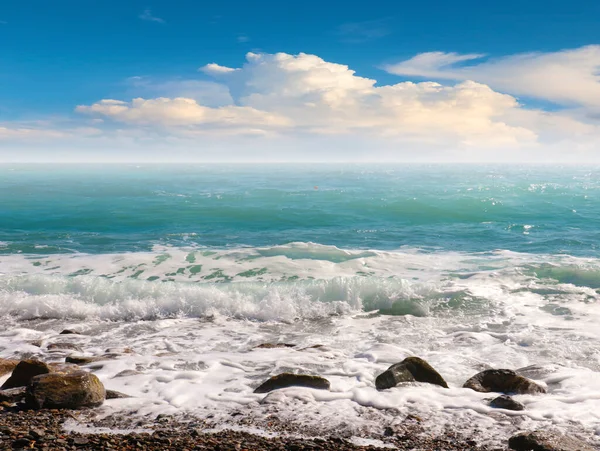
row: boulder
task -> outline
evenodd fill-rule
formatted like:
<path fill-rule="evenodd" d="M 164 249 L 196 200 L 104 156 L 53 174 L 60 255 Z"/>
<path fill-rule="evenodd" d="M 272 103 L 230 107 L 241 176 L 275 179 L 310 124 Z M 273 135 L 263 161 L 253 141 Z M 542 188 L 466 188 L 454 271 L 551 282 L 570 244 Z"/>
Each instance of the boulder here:
<path fill-rule="evenodd" d="M 0 358 L 0 377 L 12 372 L 15 368 L 19 362 L 18 360 L 8 359 L 4 359 Z"/>
<path fill-rule="evenodd" d="M 318 376 L 292 374 L 290 373 L 284 373 L 272 377 L 266 381 L 254 390 L 254 393 L 264 393 L 283 388 L 294 386 L 299 386 L 317 389 L 329 390 L 330 386 L 330 382 L 326 379 Z"/>
<path fill-rule="evenodd" d="M 17 364 L 8 380 L 0 388 L 1 390 L 18 387 L 26 386 L 31 382 L 32 378 L 38 375 L 50 373 L 50 369 L 47 364 L 38 360 L 30 359 L 32 360 L 25 360 L 21 361 Z"/>
<path fill-rule="evenodd" d="M 15 387 L 17 388 L 12 388 L 4 390 L 0 390 L 0 402 L 5 402 L 11 404 L 16 403 L 22 400 L 25 396 L 26 387 Z"/>
<path fill-rule="evenodd" d="M 447 383 L 439 373 L 424 360 L 418 357 L 408 357 L 402 361 L 391 366 L 384 372 L 377 376 L 375 383 L 377 389 L 382 390 L 394 387 L 401 383 L 410 382 L 423 382 L 438 385 L 448 389 Z"/>
<path fill-rule="evenodd" d="M 596 449 L 582 440 L 550 431 L 536 431 L 521 433 L 514 436 L 509 439 L 509 448 L 518 451 L 593 451 Z"/>
<path fill-rule="evenodd" d="M 26 394 L 26 406 L 36 410 L 44 408 L 53 409 L 77 409 L 85 407 L 95 407 L 101 405 L 104 401 L 106 394 L 104 386 L 95 375 L 84 371 L 68 373 L 56 373 L 44 374 L 34 377 L 27 389 Z"/>
<path fill-rule="evenodd" d="M 517 394 L 527 394 L 546 393 L 546 389 L 540 385 L 531 380 L 519 375 L 514 371 L 506 369 L 491 369 L 480 372 L 466 381 L 463 387 L 472 389 L 479 392 L 495 392 Z"/>
<path fill-rule="evenodd" d="M 499 408 L 509 410 L 517 411 L 521 411 L 525 409 L 525 405 L 515 400 L 511 397 L 506 395 L 501 396 L 497 397 L 492 400 L 489 405 L 494 408 Z"/>

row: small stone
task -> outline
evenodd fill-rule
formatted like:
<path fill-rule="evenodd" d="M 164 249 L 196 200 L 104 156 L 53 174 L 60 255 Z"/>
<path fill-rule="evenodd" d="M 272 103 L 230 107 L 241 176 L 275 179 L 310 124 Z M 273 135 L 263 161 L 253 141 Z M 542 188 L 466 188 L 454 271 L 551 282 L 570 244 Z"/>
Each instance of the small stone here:
<path fill-rule="evenodd" d="M 272 377 L 266 381 L 254 390 L 254 393 L 264 393 L 283 388 L 294 386 L 299 386 L 325 390 L 329 390 L 330 386 L 330 382 L 326 379 L 318 376 L 305 375 L 301 375 L 289 373 L 284 373 Z"/>
<path fill-rule="evenodd" d="M 60 335 L 74 334 L 78 334 L 79 333 L 71 329 L 64 329 L 64 330 L 60 332 Z"/>
<path fill-rule="evenodd" d="M 518 394 L 527 394 L 546 393 L 546 389 L 531 380 L 519 375 L 514 371 L 506 369 L 491 369 L 480 372 L 466 381 L 463 387 L 472 389 L 479 392 L 494 392 Z"/>
<path fill-rule="evenodd" d="M 111 390 L 106 390 L 106 399 L 119 399 L 130 398 L 132 397 L 128 395 L 117 391 Z"/>
<path fill-rule="evenodd" d="M 29 447 L 31 441 L 28 439 L 24 438 L 20 438 L 12 442 L 12 448 L 15 449 L 23 449 Z"/>
<path fill-rule="evenodd" d="M 594 451 L 595 448 L 583 441 L 576 438 L 549 431 L 534 431 L 521 433 L 514 436 L 509 439 L 509 447 L 516 451 Z"/>
<path fill-rule="evenodd" d="M 441 386 L 448 389 L 447 383 L 439 373 L 424 360 L 418 357 L 409 357 L 400 362 L 391 366 L 377 377 L 375 383 L 377 389 L 382 390 L 394 387 L 401 383 L 410 382 L 423 382 Z"/>
<path fill-rule="evenodd" d="M 506 395 L 502 395 L 492 400 L 489 405 L 494 408 L 498 408 L 516 411 L 520 411 L 525 410 L 525 405 L 515 400 L 511 397 Z"/>
<path fill-rule="evenodd" d="M 60 342 L 56 343 L 52 343 L 47 346 L 48 351 L 59 350 L 71 350 L 79 352 L 83 352 L 82 348 L 74 344 L 65 342 Z"/>
<path fill-rule="evenodd" d="M 20 401 L 24 398 L 25 394 L 26 387 L 17 387 L 13 388 L 4 390 L 0 390 L 0 402 L 9 403 L 9 404 L 16 403 Z"/>
<path fill-rule="evenodd" d="M 255 347 L 255 349 L 265 349 L 284 348 L 292 348 L 296 346 L 295 344 L 283 343 L 263 343 Z"/>
<path fill-rule="evenodd" d="M 141 374 L 140 372 L 135 370 L 129 369 L 125 370 L 124 370 L 115 375 L 113 378 L 117 378 L 131 376 Z"/>

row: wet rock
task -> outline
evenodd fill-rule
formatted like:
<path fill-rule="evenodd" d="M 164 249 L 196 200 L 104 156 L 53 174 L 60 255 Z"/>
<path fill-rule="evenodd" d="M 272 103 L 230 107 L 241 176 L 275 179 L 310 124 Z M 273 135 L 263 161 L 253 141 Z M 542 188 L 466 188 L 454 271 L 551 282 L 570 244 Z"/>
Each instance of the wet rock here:
<path fill-rule="evenodd" d="M 81 371 L 78 365 L 73 364 L 69 363 L 55 362 L 53 363 L 49 363 L 48 366 L 50 368 L 51 372 L 68 373 L 77 371 Z"/>
<path fill-rule="evenodd" d="M 7 374 L 12 372 L 15 368 L 19 362 L 18 360 L 8 359 L 4 359 L 0 358 L 0 377 Z"/>
<path fill-rule="evenodd" d="M 71 350 L 79 352 L 83 352 L 82 348 L 72 343 L 62 342 L 58 342 L 60 343 L 55 343 L 49 344 L 47 348 L 49 351 L 58 350 Z"/>
<path fill-rule="evenodd" d="M 509 439 L 509 448 L 518 451 L 594 451 L 595 448 L 583 441 L 576 438 L 549 431 L 534 431 L 521 433 L 514 436 Z"/>
<path fill-rule="evenodd" d="M 255 349 L 265 349 L 284 348 L 292 348 L 296 346 L 295 344 L 283 343 L 263 343 L 255 347 Z"/>
<path fill-rule="evenodd" d="M 506 369 L 491 369 L 480 372 L 465 382 L 463 387 L 472 389 L 479 392 L 495 392 L 519 394 L 527 394 L 546 393 L 546 389 L 540 385 L 531 380 L 519 375 L 514 371 Z"/>
<path fill-rule="evenodd" d="M 107 400 L 110 399 L 118 399 L 131 398 L 131 396 L 125 394 L 117 391 L 111 390 L 106 390 L 106 393 L 105 397 Z"/>
<path fill-rule="evenodd" d="M 63 408 L 70 409 L 78 409 L 84 407 L 95 407 L 101 405 L 105 398 L 105 390 L 103 385 L 95 375 L 82 371 L 70 373 L 56 373 L 44 374 L 34 377 L 27 389 L 26 394 L 26 403 L 27 407 L 35 409 L 59 409 Z"/>
<path fill-rule="evenodd" d="M 489 405 L 494 408 L 498 408 L 517 411 L 521 411 L 525 409 L 525 406 L 521 403 L 515 400 L 511 397 L 506 395 L 501 396 L 497 397 L 492 400 Z"/>
<path fill-rule="evenodd" d="M 0 388 L 3 390 L 16 387 L 27 386 L 35 376 L 49 373 L 50 369 L 47 364 L 38 360 L 30 359 L 32 360 L 24 360 L 19 362 L 14 369 L 10 377 Z"/>
<path fill-rule="evenodd" d="M 101 361 L 110 360 L 115 358 L 118 356 L 115 354 L 105 354 L 101 356 L 86 357 L 84 356 L 77 356 L 71 355 L 66 357 L 65 362 L 74 364 L 79 365 L 86 365 L 92 363 Z"/>
<path fill-rule="evenodd" d="M 62 331 L 61 330 L 60 335 L 76 334 L 80 334 L 79 333 L 71 329 L 66 329 Z"/>
<path fill-rule="evenodd" d="M 447 383 L 439 373 L 424 360 L 418 357 L 408 357 L 401 362 L 391 366 L 377 377 L 375 383 L 377 389 L 382 390 L 394 387 L 401 383 L 410 382 L 423 382 L 438 385 L 448 389 Z"/>
<path fill-rule="evenodd" d="M 4 390 L 0 390 L 0 402 L 3 402 L 11 404 L 16 403 L 20 401 L 25 397 L 25 393 L 26 387 L 15 387 L 17 388 L 12 388 Z"/>
<path fill-rule="evenodd" d="M 124 370 L 116 374 L 113 378 L 128 377 L 126 376 L 138 375 L 142 373 L 140 372 L 135 370 L 129 369 L 125 370 Z"/>
<path fill-rule="evenodd" d="M 272 377 L 266 381 L 253 391 L 256 393 L 264 393 L 283 388 L 294 386 L 299 386 L 325 390 L 329 390 L 330 386 L 330 382 L 326 379 L 318 376 L 292 374 L 290 373 L 282 373 L 282 374 Z"/>

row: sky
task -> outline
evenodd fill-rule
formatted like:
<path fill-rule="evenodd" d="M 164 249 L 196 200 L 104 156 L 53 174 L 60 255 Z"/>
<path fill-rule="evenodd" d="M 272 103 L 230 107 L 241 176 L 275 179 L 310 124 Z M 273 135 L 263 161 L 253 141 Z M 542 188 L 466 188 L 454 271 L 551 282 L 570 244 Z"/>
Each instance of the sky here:
<path fill-rule="evenodd" d="M 0 4 L 0 162 L 106 162 L 111 161 L 186 162 L 355 161 L 446 162 L 600 162 L 600 5 L 600 1 L 510 0 L 499 2 L 431 0 L 427 2 L 381 1 L 376 3 L 339 1 L 220 1 L 9 0 Z"/>

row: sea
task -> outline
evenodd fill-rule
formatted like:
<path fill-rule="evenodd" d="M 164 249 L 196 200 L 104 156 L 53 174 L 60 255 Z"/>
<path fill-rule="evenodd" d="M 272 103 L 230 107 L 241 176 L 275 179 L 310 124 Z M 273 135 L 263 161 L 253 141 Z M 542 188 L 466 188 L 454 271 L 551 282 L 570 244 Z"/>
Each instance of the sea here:
<path fill-rule="evenodd" d="M 600 166 L 555 166 L 348 164 L 308 165 L 279 164 L 233 165 L 120 164 L 70 165 L 4 164 L 0 166 L 0 357 L 62 361 L 70 353 L 87 356 L 110 354 L 111 359 L 87 365 L 108 387 L 134 397 L 108 401 L 98 411 L 99 416 L 120 413 L 146 421 L 160 415 L 183 415 L 211 422 L 217 428 L 252 427 L 264 430 L 272 417 L 315 435 L 342 434 L 352 440 L 381 440 L 385 428 L 416 417 L 429 433 L 459 432 L 490 444 L 502 445 L 514 431 L 552 428 L 600 440 Z M 487 368 L 513 369 L 547 387 L 548 394 L 515 396 L 526 408 L 518 413 L 488 406 L 493 395 L 461 388 L 466 379 Z M 425 359 L 447 379 L 450 389 L 419 383 L 377 392 L 374 378 L 392 364 L 412 355 Z M 263 380 L 283 372 L 319 375 L 331 381 L 331 391 L 291 388 L 264 395 L 252 392 Z M 49 345 L 70 342 L 72 350 Z M 65 328 L 80 334 L 57 335 Z M 256 347 L 265 343 L 282 345 L 270 348 Z"/>

